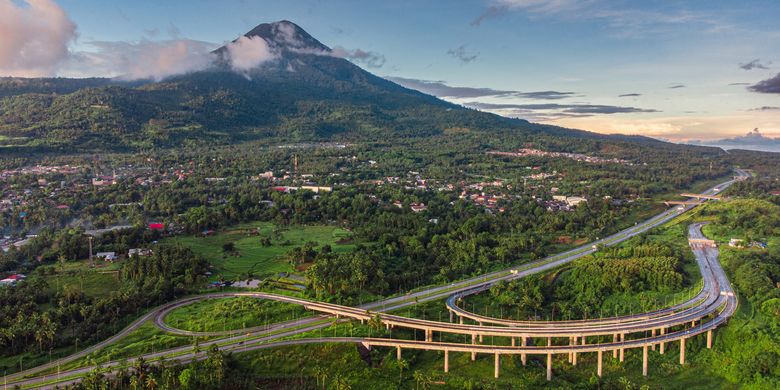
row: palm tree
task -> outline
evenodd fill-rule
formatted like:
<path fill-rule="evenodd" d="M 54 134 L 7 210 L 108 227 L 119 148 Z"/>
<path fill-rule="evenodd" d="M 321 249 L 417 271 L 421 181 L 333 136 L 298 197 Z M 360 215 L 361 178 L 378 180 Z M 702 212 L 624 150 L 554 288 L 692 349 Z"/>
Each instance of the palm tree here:
<path fill-rule="evenodd" d="M 413 375 L 417 386 L 416 388 L 419 389 L 421 385 L 423 390 L 427 390 L 430 386 L 430 382 L 431 382 L 430 378 L 422 372 L 420 371 L 415 371 Z"/>
<path fill-rule="evenodd" d="M 381 330 L 383 325 L 383 323 L 380 315 L 378 314 L 374 314 L 376 315 L 371 316 L 369 320 L 368 319 L 368 324 L 371 329 L 377 330 Z"/>
<path fill-rule="evenodd" d="M 145 385 L 146 389 L 151 390 L 155 390 L 157 387 L 157 381 L 151 376 L 150 376 L 146 378 Z"/>
<path fill-rule="evenodd" d="M 325 384 L 327 377 L 327 370 L 319 366 L 318 366 L 314 368 L 314 375 L 316 379 L 318 387 L 319 385 L 320 380 L 322 380 L 322 386 L 323 390 L 325 388 Z"/>
<path fill-rule="evenodd" d="M 397 361 L 397 365 L 399 370 L 399 383 L 403 378 L 403 372 L 404 370 L 409 368 L 409 363 L 406 359 L 401 359 Z"/>
<path fill-rule="evenodd" d="M 333 380 L 331 384 L 333 389 L 338 390 L 349 390 L 351 389 L 351 385 L 349 383 L 345 378 L 340 375 L 336 375 Z"/>

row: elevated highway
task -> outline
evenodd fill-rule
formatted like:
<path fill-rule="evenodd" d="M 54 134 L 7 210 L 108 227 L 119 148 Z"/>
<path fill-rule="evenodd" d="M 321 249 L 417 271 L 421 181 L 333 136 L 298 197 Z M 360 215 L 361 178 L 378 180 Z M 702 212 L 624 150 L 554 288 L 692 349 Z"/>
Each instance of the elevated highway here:
<path fill-rule="evenodd" d="M 616 318 L 582 321 L 503 323 L 498 319 L 471 318 L 468 313 L 458 313 L 458 317 L 495 325 L 468 324 L 428 321 L 387 314 L 390 310 L 458 294 L 479 292 L 502 280 L 510 280 L 545 271 L 595 252 L 599 247 L 615 245 L 664 223 L 697 205 L 691 204 L 680 210 L 668 210 L 644 222 L 613 235 L 574 249 L 527 264 L 442 286 L 379 301 L 355 308 L 266 293 L 224 293 L 233 296 L 245 295 L 294 303 L 325 314 L 364 321 L 378 315 L 385 326 L 418 329 L 425 331 L 425 341 L 365 338 L 292 340 L 269 344 L 273 340 L 325 327 L 320 317 L 307 318 L 257 329 L 218 333 L 228 337 L 216 340 L 223 350 L 248 350 L 300 343 L 334 342 L 356 342 L 368 347 L 396 347 L 400 353 L 401 349 L 424 349 L 435 350 L 472 353 L 472 360 L 478 353 L 496 355 L 496 377 L 502 354 L 518 354 L 522 356 L 537 354 L 547 355 L 548 380 L 551 376 L 551 358 L 553 354 L 567 353 L 576 365 L 576 353 L 597 352 L 600 373 L 602 351 L 613 350 L 613 356 L 621 355 L 626 348 L 644 348 L 645 367 L 642 373 L 647 374 L 647 349 L 659 345 L 663 354 L 665 342 L 680 341 L 680 362 L 684 363 L 685 339 L 706 332 L 711 347 L 712 329 L 726 322 L 736 309 L 736 299 L 717 261 L 717 248 L 693 248 L 700 266 L 707 275 L 702 290 L 688 302 L 654 312 Z M 175 333 L 185 332 L 164 325 L 165 314 L 176 307 L 221 294 L 211 294 L 201 297 L 190 298 L 159 307 L 133 323 L 117 335 L 86 351 L 4 378 L 6 384 L 28 386 L 53 386 L 52 376 L 35 376 L 39 372 L 52 369 L 117 341 L 150 318 L 167 331 Z M 149 360 L 169 353 L 183 359 L 201 358 L 202 354 L 188 346 L 142 356 Z M 434 332 L 472 335 L 472 344 L 444 343 L 432 341 Z M 511 346 L 485 345 L 476 342 L 486 335 L 511 339 Z M 90 368 L 59 372 L 57 383 L 65 383 L 70 377 Z M 734 179 L 702 193 L 711 195 L 731 185 Z M 114 367 L 120 362 L 111 362 L 104 367 Z"/>

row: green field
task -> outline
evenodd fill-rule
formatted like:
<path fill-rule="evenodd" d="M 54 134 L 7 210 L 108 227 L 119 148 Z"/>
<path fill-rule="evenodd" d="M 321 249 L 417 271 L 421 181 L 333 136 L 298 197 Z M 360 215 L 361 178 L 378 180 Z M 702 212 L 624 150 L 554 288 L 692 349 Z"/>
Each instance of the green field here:
<path fill-rule="evenodd" d="M 84 292 L 85 295 L 92 297 L 104 296 L 117 289 L 119 263 L 114 263 L 96 262 L 98 267 L 92 269 L 91 264 L 87 259 L 82 261 L 68 262 L 62 264 L 58 264 L 46 267 L 39 267 L 34 273 L 30 275 L 30 280 L 43 279 L 51 291 L 61 291 L 74 288 Z"/>
<path fill-rule="evenodd" d="M 337 227 L 320 225 L 308 226 L 293 226 L 282 229 L 279 237 L 272 238 L 271 246 L 263 246 L 260 241 L 262 237 L 272 237 L 275 227 L 271 222 L 253 222 L 235 226 L 211 236 L 204 237 L 200 236 L 175 237 L 164 240 L 162 244 L 182 244 L 202 256 L 214 266 L 212 279 L 216 280 L 220 274 L 227 279 L 243 278 L 248 272 L 257 277 L 269 276 L 282 272 L 295 272 L 293 266 L 286 261 L 283 255 L 290 250 L 307 242 L 315 242 L 319 245 L 330 245 L 335 253 L 354 250 L 354 244 L 348 243 L 340 244 L 336 242 L 343 239 L 348 241 L 351 235 L 348 231 Z M 223 253 L 223 245 L 230 242 L 235 245 L 237 253 L 227 254 Z M 257 235 L 251 235 L 246 232 L 257 228 Z"/>
<path fill-rule="evenodd" d="M 203 332 L 213 332 L 249 328 L 291 320 L 308 315 L 306 310 L 301 306 L 282 302 L 271 301 L 248 297 L 241 297 L 237 298 L 220 298 L 201 301 L 174 310 L 166 316 L 165 321 L 168 325 L 184 330 Z"/>

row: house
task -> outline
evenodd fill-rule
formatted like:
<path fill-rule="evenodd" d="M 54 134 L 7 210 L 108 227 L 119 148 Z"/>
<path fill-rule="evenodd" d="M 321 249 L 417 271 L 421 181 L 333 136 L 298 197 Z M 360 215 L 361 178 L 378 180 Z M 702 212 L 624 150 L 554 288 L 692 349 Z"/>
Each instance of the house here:
<path fill-rule="evenodd" d="M 133 248 L 128 250 L 128 257 L 136 256 L 141 257 L 145 257 L 150 256 L 152 255 L 152 251 L 151 249 L 141 248 Z"/>
<path fill-rule="evenodd" d="M 22 274 L 13 274 L 1 280 L 0 281 L 0 285 L 8 285 L 12 286 L 16 285 L 17 282 L 26 278 L 26 276 Z"/>
<path fill-rule="evenodd" d="M 117 184 L 116 177 L 114 176 L 100 176 L 102 177 L 98 177 L 92 178 L 92 185 L 97 187 L 104 186 L 109 186 Z"/>
<path fill-rule="evenodd" d="M 332 187 L 318 186 L 312 186 L 306 185 L 308 186 L 302 186 L 301 189 L 311 191 L 316 193 L 323 192 L 330 192 L 332 191 Z"/>
<path fill-rule="evenodd" d="M 732 238 L 729 242 L 729 247 L 740 248 L 744 246 L 743 243 L 744 242 L 742 239 L 738 239 Z"/>
<path fill-rule="evenodd" d="M 571 196 L 573 197 L 568 197 L 567 196 L 566 201 L 569 206 L 576 206 L 580 204 L 581 203 L 585 203 L 588 201 L 585 198 L 576 196 Z"/>
<path fill-rule="evenodd" d="M 414 213 L 421 212 L 427 210 L 427 206 L 423 203 L 413 203 L 409 205 L 411 209 Z"/>
<path fill-rule="evenodd" d="M 116 260 L 117 256 L 116 257 L 116 252 L 99 252 L 95 254 L 95 257 L 104 259 L 106 261 L 112 261 Z"/>
<path fill-rule="evenodd" d="M 750 246 L 753 248 L 765 249 L 767 248 L 767 244 L 762 242 L 761 242 L 756 241 L 752 242 Z"/>

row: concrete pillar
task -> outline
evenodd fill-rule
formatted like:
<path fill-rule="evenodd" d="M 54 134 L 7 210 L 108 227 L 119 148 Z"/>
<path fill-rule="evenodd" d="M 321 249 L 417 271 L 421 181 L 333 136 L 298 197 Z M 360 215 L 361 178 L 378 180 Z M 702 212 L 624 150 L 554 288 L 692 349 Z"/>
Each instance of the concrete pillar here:
<path fill-rule="evenodd" d="M 613 359 L 617 359 L 618 355 L 618 350 L 616 347 L 613 351 Z M 617 343 L 618 341 L 618 336 L 617 334 L 613 334 L 613 343 Z"/>
<path fill-rule="evenodd" d="M 577 352 L 573 352 L 573 359 L 572 363 L 575 367 L 577 364 Z M 582 345 L 586 345 L 586 337 L 584 336 L 582 336 L 581 343 Z M 576 344 L 576 336 L 575 338 L 575 346 Z"/>
<path fill-rule="evenodd" d="M 598 350 L 597 353 L 597 375 L 600 377 L 602 377 L 602 355 L 603 351 L 602 350 Z"/>
<path fill-rule="evenodd" d="M 500 355 L 501 354 L 497 353 L 495 355 L 495 363 L 494 374 L 494 378 L 499 378 L 500 364 Z"/>
<path fill-rule="evenodd" d="M 665 351 L 665 342 L 661 341 L 659 347 L 659 353 L 663 355 Z M 661 328 L 660 330 L 660 334 L 662 337 L 665 333 L 665 328 Z"/>
<path fill-rule="evenodd" d="M 449 372 L 449 357 L 448 350 L 444 350 L 444 372 L 447 373 Z"/>
<path fill-rule="evenodd" d="M 546 375 L 547 381 L 550 381 L 552 378 L 552 355 L 553 354 L 549 353 L 547 355 L 547 371 Z"/>
<path fill-rule="evenodd" d="M 462 325 L 464 322 L 462 315 L 460 318 L 459 316 L 459 323 Z"/>
<path fill-rule="evenodd" d="M 449 311 L 449 322 L 452 323 L 454 319 L 453 317 L 454 313 L 451 311 Z"/>
<path fill-rule="evenodd" d="M 471 355 L 471 360 L 474 361 L 476 360 L 476 352 L 472 352 Z M 476 335 L 474 334 L 472 334 L 472 344 L 475 345 L 476 343 Z"/>
<path fill-rule="evenodd" d="M 683 365 L 685 364 L 685 339 L 684 337 L 680 339 L 680 364 Z"/>
<path fill-rule="evenodd" d="M 694 328 L 696 323 L 696 320 L 695 319 L 691 321 L 691 328 Z"/>
<path fill-rule="evenodd" d="M 570 365 L 573 361 L 573 353 L 571 350 L 568 354 L 568 363 L 570 363 Z M 576 343 L 575 338 L 571 336 L 569 338 L 569 344 L 570 346 Z"/>
<path fill-rule="evenodd" d="M 479 336 L 479 342 L 482 343 L 483 343 L 483 336 L 481 333 Z M 481 327 L 481 324 L 480 325 Z"/>
<path fill-rule="evenodd" d="M 648 345 L 644 345 L 643 348 L 643 376 L 647 376 L 648 374 Z"/>
<path fill-rule="evenodd" d="M 516 341 L 514 337 L 511 337 L 511 346 L 514 347 L 516 346 Z"/>
<path fill-rule="evenodd" d="M 527 362 L 527 357 L 525 352 L 521 353 L 521 361 L 523 366 L 525 366 Z M 523 347 L 527 346 L 527 340 L 525 336 L 522 336 L 521 339 L 521 346 Z"/>
<path fill-rule="evenodd" d="M 624 348 L 621 346 L 619 350 L 619 360 L 620 362 L 624 362 L 624 357 L 625 348 Z M 620 333 L 620 340 L 621 342 L 625 341 L 625 334 Z"/>
<path fill-rule="evenodd" d="M 400 360 L 402 359 L 402 355 L 401 348 L 400 346 L 397 346 L 397 360 L 401 361 Z"/>
<path fill-rule="evenodd" d="M 433 331 L 429 329 L 430 330 L 426 330 L 426 341 L 428 342 L 432 342 L 433 336 Z"/>
<path fill-rule="evenodd" d="M 651 330 L 651 337 L 655 337 L 656 335 L 656 330 L 655 328 Z M 651 344 L 651 348 L 654 352 L 655 350 L 655 344 Z"/>
<path fill-rule="evenodd" d="M 712 348 L 712 330 L 708 330 L 707 335 L 707 348 L 710 349 Z"/>

